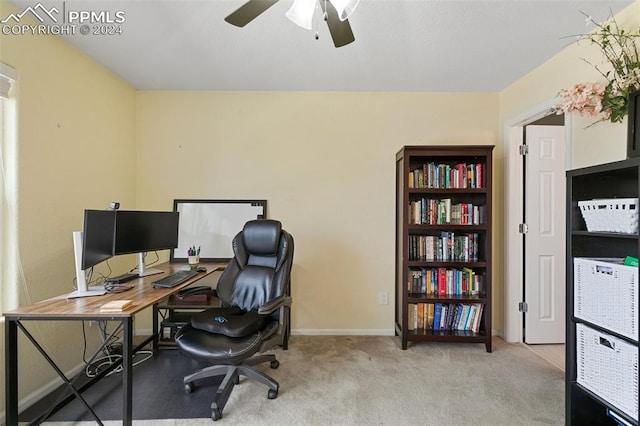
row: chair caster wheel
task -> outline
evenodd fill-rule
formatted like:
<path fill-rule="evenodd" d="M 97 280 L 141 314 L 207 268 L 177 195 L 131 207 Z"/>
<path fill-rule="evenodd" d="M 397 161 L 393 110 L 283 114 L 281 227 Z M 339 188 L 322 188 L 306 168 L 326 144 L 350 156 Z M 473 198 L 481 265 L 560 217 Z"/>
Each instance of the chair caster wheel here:
<path fill-rule="evenodd" d="M 216 421 L 221 419 L 222 417 L 222 410 L 215 408 L 211 410 L 213 411 L 212 412 L 211 417 L 213 421 Z"/>
<path fill-rule="evenodd" d="M 194 389 L 194 383 L 192 382 L 188 382 L 190 383 L 185 383 L 184 388 L 184 389 L 187 394 L 191 393 Z"/>
<path fill-rule="evenodd" d="M 279 366 L 279 361 L 277 360 L 275 360 L 270 362 L 270 367 L 273 369 L 277 369 Z"/>
<path fill-rule="evenodd" d="M 276 389 L 277 390 L 270 389 L 268 392 L 268 399 L 276 399 L 278 395 L 278 390 Z"/>
<path fill-rule="evenodd" d="M 238 376 L 236 376 L 234 380 L 234 385 L 238 385 L 240 382 L 240 377 Z"/>

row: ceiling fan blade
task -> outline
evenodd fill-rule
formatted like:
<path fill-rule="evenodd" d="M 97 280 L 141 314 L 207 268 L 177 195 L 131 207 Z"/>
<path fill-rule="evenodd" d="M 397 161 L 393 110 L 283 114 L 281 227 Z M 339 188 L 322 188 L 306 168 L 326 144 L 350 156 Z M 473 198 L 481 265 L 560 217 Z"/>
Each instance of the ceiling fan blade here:
<path fill-rule="evenodd" d="M 279 0 L 250 0 L 225 18 L 225 21 L 231 24 L 239 27 L 243 27 L 269 8 Z"/>
<path fill-rule="evenodd" d="M 338 16 L 338 12 L 330 1 L 326 1 L 321 0 L 320 3 L 323 11 L 327 12 L 327 24 L 335 46 L 336 48 L 344 46 L 355 41 L 355 38 L 348 20 L 341 21 Z M 326 11 L 325 8 L 325 3 L 326 5 Z"/>

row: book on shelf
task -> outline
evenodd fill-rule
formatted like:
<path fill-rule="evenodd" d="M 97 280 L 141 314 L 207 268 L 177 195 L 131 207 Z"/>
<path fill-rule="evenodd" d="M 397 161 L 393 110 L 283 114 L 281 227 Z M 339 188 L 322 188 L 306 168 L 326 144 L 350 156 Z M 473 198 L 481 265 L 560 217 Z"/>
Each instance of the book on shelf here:
<path fill-rule="evenodd" d="M 477 310 L 477 314 L 474 322 L 471 330 L 478 334 L 480 323 L 480 322 L 484 306 L 483 304 L 476 304 Z"/>
<path fill-rule="evenodd" d="M 475 205 L 471 203 L 453 203 L 450 198 L 438 199 L 423 198 L 409 201 L 409 224 L 416 224 L 439 225 L 447 224 L 466 225 L 475 225 L 484 224 L 485 206 L 481 205 Z"/>
<path fill-rule="evenodd" d="M 446 330 L 447 328 L 447 317 L 449 309 L 449 305 L 445 304 L 441 304 L 441 312 L 440 316 L 439 329 L 442 330 Z"/>
<path fill-rule="evenodd" d="M 479 297 L 484 294 L 484 276 L 481 271 L 477 271 L 469 267 L 455 268 L 436 267 L 428 268 L 422 268 L 410 267 L 408 270 L 407 292 L 414 294 L 423 294 L 429 297 L 435 296 L 439 297 L 454 296 L 466 296 Z"/>
<path fill-rule="evenodd" d="M 434 306 L 434 311 L 433 324 L 432 329 L 434 330 L 438 330 L 440 329 L 440 325 L 442 308 L 442 304 L 440 303 L 435 303 Z"/>
<path fill-rule="evenodd" d="M 417 321 L 417 306 L 414 304 L 410 304 L 408 305 L 407 316 L 408 316 L 407 323 L 407 329 L 411 331 L 411 330 L 415 330 L 415 324 Z"/>
<path fill-rule="evenodd" d="M 463 331 L 472 332 L 477 334 L 479 331 L 483 309 L 483 304 L 479 303 L 426 303 L 421 302 L 408 304 L 408 322 L 407 329 L 411 331 Z"/>
<path fill-rule="evenodd" d="M 463 328 L 465 330 L 471 330 L 472 325 L 475 317 L 477 313 L 477 310 L 475 305 L 470 305 L 469 308 L 469 314 L 466 319 L 466 321 Z"/>
<path fill-rule="evenodd" d="M 438 267 L 440 268 L 437 268 L 437 293 L 439 297 L 445 297 L 447 293 L 446 288 L 446 268 L 442 267 Z"/>
<path fill-rule="evenodd" d="M 412 234 L 408 236 L 409 260 L 428 261 L 444 261 L 467 262 L 474 262 L 478 261 L 478 233 L 466 233 L 458 234 L 448 231 L 441 231 L 439 235 L 416 235 Z"/>
<path fill-rule="evenodd" d="M 464 305 L 462 304 L 456 304 L 455 307 L 455 317 L 451 326 L 453 330 L 458 330 L 459 328 L 460 320 L 462 316 L 462 314 L 464 310 Z"/>
<path fill-rule="evenodd" d="M 113 300 L 102 305 L 100 309 L 100 313 L 114 313 L 121 312 L 128 308 L 128 307 L 132 305 L 133 301 L 131 300 Z"/>
<path fill-rule="evenodd" d="M 473 163 L 437 164 L 430 162 L 415 168 L 408 173 L 408 177 L 407 184 L 409 188 L 479 188 L 483 187 L 484 164 L 480 163 Z"/>
<path fill-rule="evenodd" d="M 433 326 L 434 316 L 434 304 L 432 303 L 428 303 L 426 307 L 427 317 L 426 328 L 430 330 Z"/>
<path fill-rule="evenodd" d="M 461 331 L 465 330 L 466 323 L 467 323 L 470 312 L 470 306 L 468 305 L 463 305 L 463 309 L 460 320 L 458 324 L 456 329 Z"/>
<path fill-rule="evenodd" d="M 425 304 L 423 303 L 418 303 L 417 306 L 417 314 L 416 329 L 421 330 L 425 329 L 424 322 L 424 310 Z"/>

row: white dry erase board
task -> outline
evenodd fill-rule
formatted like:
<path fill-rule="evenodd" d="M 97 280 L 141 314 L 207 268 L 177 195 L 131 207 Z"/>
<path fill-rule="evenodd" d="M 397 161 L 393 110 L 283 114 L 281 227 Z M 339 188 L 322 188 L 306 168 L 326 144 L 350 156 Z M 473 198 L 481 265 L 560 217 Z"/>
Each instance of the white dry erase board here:
<path fill-rule="evenodd" d="M 189 248 L 194 247 L 200 250 L 200 261 L 227 261 L 233 257 L 232 240 L 243 228 L 245 223 L 250 220 L 266 218 L 267 200 L 174 200 L 174 211 L 179 211 L 179 222 L 178 247 L 171 250 L 170 262 L 187 262 Z"/>

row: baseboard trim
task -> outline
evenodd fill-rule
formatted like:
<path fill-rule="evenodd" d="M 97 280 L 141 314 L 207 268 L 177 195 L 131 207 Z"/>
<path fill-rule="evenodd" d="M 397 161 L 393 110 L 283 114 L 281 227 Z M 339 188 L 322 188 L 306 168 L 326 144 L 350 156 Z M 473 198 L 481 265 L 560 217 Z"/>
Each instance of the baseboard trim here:
<path fill-rule="evenodd" d="M 329 336 L 333 335 L 337 336 L 344 335 L 351 335 L 358 336 L 356 335 L 379 336 L 395 336 L 395 329 L 291 329 L 291 335 L 318 335 Z M 152 330 L 144 330 L 140 329 L 136 331 L 136 335 L 150 335 Z"/>
<path fill-rule="evenodd" d="M 329 336 L 343 336 L 347 335 L 352 336 L 394 336 L 396 332 L 392 329 L 292 329 L 291 335 L 305 335 L 310 336 L 314 335 Z"/>
<path fill-rule="evenodd" d="M 46 384 L 18 401 L 18 412 L 20 413 L 33 405 L 52 392 L 64 383 L 62 379 L 58 377 L 56 377 Z M 83 363 L 64 373 L 66 377 L 74 377 L 82 371 L 85 367 L 84 363 Z M 6 406 L 5 410 L 0 413 L 0 424 L 6 424 Z"/>

